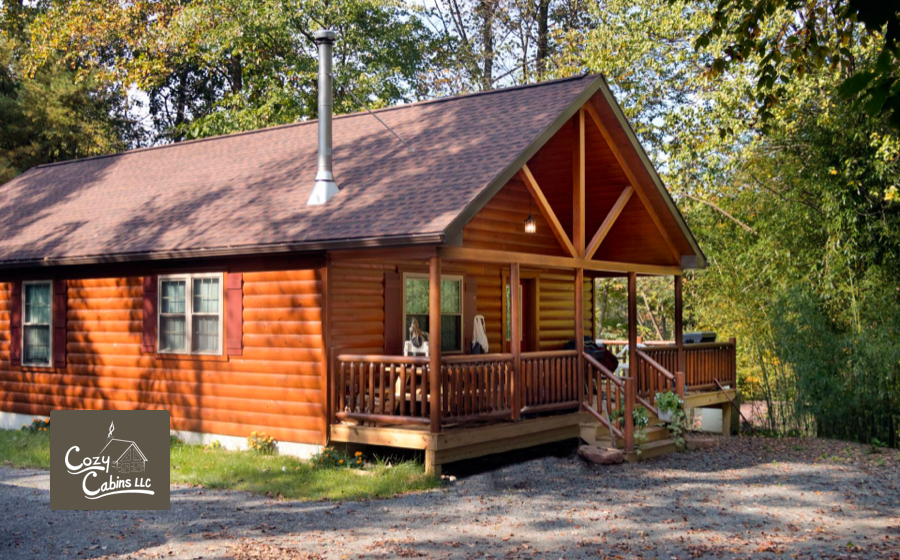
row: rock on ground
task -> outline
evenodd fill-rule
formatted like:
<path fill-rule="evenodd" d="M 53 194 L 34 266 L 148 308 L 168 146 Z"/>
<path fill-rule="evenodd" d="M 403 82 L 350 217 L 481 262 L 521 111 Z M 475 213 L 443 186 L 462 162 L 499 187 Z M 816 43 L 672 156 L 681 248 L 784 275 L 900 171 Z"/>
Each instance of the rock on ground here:
<path fill-rule="evenodd" d="M 567 456 L 536 458 L 471 475 L 445 468 L 460 478 L 441 490 L 367 502 L 289 502 L 241 493 L 173 486 L 170 511 L 54 512 L 49 509 L 49 477 L 46 472 L 0 468 L 0 559 L 115 558 L 360 559 L 411 557 L 442 559 L 573 559 L 602 558 L 680 560 L 692 559 L 900 559 L 900 458 L 894 450 L 870 455 L 868 447 L 826 440 L 734 438 L 723 441 L 719 448 L 676 454 L 610 470 L 581 461 L 573 448 Z"/>
<path fill-rule="evenodd" d="M 616 449 L 602 448 L 591 445 L 581 445 L 578 449 L 578 455 L 588 461 L 600 465 L 610 465 L 619 464 L 625 461 L 625 457 L 622 451 Z"/>

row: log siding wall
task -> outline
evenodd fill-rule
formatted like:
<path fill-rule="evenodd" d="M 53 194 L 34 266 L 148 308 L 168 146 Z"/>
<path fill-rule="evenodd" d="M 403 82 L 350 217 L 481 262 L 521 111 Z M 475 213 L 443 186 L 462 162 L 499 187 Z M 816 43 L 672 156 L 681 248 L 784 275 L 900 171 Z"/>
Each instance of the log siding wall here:
<path fill-rule="evenodd" d="M 67 280 L 67 363 L 65 368 L 10 367 L 10 283 L 0 285 L 0 407 L 1 411 L 44 416 L 55 408 L 94 409 L 169 409 L 172 429 L 244 437 L 252 431 L 264 431 L 281 441 L 325 445 L 326 432 L 325 403 L 326 392 L 323 327 L 323 290 L 321 269 L 243 273 L 243 356 L 200 358 L 191 357 L 165 358 L 142 351 L 143 276 Z"/>

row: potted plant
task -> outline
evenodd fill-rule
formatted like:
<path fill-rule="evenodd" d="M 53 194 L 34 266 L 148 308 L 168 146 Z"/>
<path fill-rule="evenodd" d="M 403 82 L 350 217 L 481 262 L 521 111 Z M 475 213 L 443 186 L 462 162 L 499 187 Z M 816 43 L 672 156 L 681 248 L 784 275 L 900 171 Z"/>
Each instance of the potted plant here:
<path fill-rule="evenodd" d="M 671 391 L 668 391 L 664 393 L 656 393 L 655 398 L 655 403 L 658 413 L 658 417 L 661 422 L 668 423 L 672 423 L 674 413 L 682 407 L 682 401 L 676 394 Z"/>

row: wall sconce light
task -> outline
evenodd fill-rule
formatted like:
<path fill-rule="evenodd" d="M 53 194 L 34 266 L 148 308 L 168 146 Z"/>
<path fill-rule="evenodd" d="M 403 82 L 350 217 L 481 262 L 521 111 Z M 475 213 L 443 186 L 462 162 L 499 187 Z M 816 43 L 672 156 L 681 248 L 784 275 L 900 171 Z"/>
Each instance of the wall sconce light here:
<path fill-rule="evenodd" d="M 531 201 L 530 203 L 529 211 L 529 215 L 525 222 L 525 232 L 528 234 L 534 234 L 536 231 L 536 221 L 533 217 L 531 211 Z"/>

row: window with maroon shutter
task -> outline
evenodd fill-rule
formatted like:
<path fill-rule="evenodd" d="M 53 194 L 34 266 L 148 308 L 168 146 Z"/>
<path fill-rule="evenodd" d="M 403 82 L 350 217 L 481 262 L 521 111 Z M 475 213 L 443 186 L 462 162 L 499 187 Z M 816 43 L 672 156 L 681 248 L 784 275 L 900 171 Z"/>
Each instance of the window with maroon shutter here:
<path fill-rule="evenodd" d="M 158 304 L 157 291 L 158 279 L 157 275 L 143 277 L 143 324 L 142 351 L 146 353 L 156 353 L 157 337 L 157 312 Z"/>
<path fill-rule="evenodd" d="M 54 293 L 52 310 L 53 316 L 53 363 L 55 368 L 66 368 L 67 358 L 67 280 L 58 279 L 54 281 Z"/>
<path fill-rule="evenodd" d="M 226 277 L 226 294 L 225 298 L 226 320 L 225 324 L 226 332 L 226 345 L 227 355 L 232 356 L 242 356 L 242 347 L 243 295 L 242 290 L 243 278 L 241 273 L 229 273 Z"/>
<path fill-rule="evenodd" d="M 400 355 L 402 351 L 404 336 L 403 332 L 402 319 L 401 284 L 400 273 L 390 271 L 384 273 L 384 318 L 385 322 L 384 337 L 384 351 L 386 355 Z"/>
<path fill-rule="evenodd" d="M 13 281 L 11 288 L 10 330 L 11 339 L 10 352 L 10 359 L 11 365 L 17 366 L 21 364 L 21 354 L 22 336 L 21 332 L 22 320 L 22 281 Z"/>

